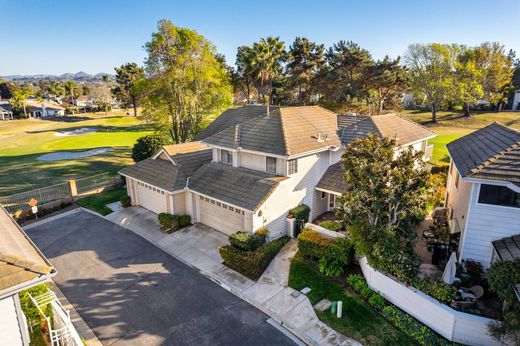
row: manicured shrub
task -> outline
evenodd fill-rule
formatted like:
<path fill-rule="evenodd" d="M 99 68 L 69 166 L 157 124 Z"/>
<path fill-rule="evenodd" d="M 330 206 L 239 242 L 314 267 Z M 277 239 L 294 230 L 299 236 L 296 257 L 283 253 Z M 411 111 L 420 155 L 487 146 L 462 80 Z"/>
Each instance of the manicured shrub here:
<path fill-rule="evenodd" d="M 127 208 L 127 207 L 131 206 L 131 200 L 130 196 L 126 195 L 124 195 L 120 198 L 120 202 L 123 208 Z"/>
<path fill-rule="evenodd" d="M 231 245 L 225 245 L 219 249 L 220 255 L 224 259 L 225 265 L 256 281 L 265 270 L 271 261 L 281 249 L 288 241 L 288 237 L 282 237 L 282 238 L 266 243 L 254 251 L 245 251 Z"/>
<path fill-rule="evenodd" d="M 265 238 L 259 235 L 252 233 L 241 232 L 237 232 L 230 235 L 229 238 L 230 244 L 234 247 L 241 250 L 248 251 L 253 251 L 257 249 L 265 243 Z"/>
<path fill-rule="evenodd" d="M 368 303 L 378 311 L 381 311 L 385 306 L 385 299 L 381 295 L 377 293 L 373 293 L 369 299 L 368 298 Z"/>
<path fill-rule="evenodd" d="M 264 237 L 262 238 L 267 239 L 269 235 L 269 231 L 268 231 L 267 227 L 263 226 L 263 227 L 258 228 L 254 233 L 259 236 Z"/>
<path fill-rule="evenodd" d="M 322 221 L 319 225 L 320 226 L 327 229 L 331 231 L 338 232 L 340 229 L 340 224 L 337 222 L 329 220 L 324 220 L 326 221 Z"/>
<path fill-rule="evenodd" d="M 354 248 L 348 239 L 344 238 L 336 238 L 328 248 L 326 252 L 326 255 L 319 260 L 319 267 L 320 271 L 327 276 L 338 276 L 342 274 L 345 266 L 349 264 L 352 260 L 354 255 Z"/>
<path fill-rule="evenodd" d="M 445 304 L 450 304 L 454 300 L 456 293 L 456 288 L 448 285 L 442 281 L 434 281 L 422 279 L 414 279 L 411 283 L 415 288 L 428 295 L 436 299 Z"/>
<path fill-rule="evenodd" d="M 170 143 L 171 139 L 163 134 L 159 133 L 155 133 L 138 138 L 135 144 L 132 149 L 132 158 L 134 162 L 138 162 L 146 159 L 151 157 L 157 152 L 159 148 Z"/>
<path fill-rule="evenodd" d="M 289 215 L 292 215 L 295 219 L 299 220 L 303 220 L 308 223 L 310 211 L 310 207 L 305 204 L 301 204 L 301 205 L 289 210 Z"/>
<path fill-rule="evenodd" d="M 305 257 L 318 260 L 326 256 L 329 250 L 330 245 L 332 244 L 333 240 L 324 237 L 319 233 L 315 231 L 307 229 L 304 229 L 298 236 L 298 248 L 301 254 Z"/>
<path fill-rule="evenodd" d="M 163 226 L 171 226 L 171 225 L 175 219 L 175 216 L 171 214 L 167 213 L 161 213 L 159 214 L 158 215 L 158 220 L 162 227 Z"/>
<path fill-rule="evenodd" d="M 354 274 L 348 276 L 346 281 L 349 286 L 352 287 L 355 291 L 360 292 L 363 288 L 368 287 L 364 278 L 364 277 L 358 274 Z"/>
<path fill-rule="evenodd" d="M 179 215 L 178 218 L 179 227 L 182 228 L 188 226 L 191 222 L 191 217 L 192 216 L 184 214 L 186 215 Z"/>

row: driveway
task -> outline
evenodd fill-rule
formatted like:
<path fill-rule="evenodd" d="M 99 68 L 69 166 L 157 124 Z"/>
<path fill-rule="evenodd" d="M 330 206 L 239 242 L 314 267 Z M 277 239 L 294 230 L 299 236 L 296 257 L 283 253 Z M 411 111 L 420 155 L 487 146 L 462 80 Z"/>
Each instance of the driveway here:
<path fill-rule="evenodd" d="M 227 345 L 237 344 L 260 345 L 293 345 L 292 341 L 266 322 L 268 316 L 230 293 L 137 235 L 105 219 L 84 211 L 79 211 L 59 219 L 38 225 L 25 231 L 59 271 L 55 281 L 102 343 L 108 345 Z"/>

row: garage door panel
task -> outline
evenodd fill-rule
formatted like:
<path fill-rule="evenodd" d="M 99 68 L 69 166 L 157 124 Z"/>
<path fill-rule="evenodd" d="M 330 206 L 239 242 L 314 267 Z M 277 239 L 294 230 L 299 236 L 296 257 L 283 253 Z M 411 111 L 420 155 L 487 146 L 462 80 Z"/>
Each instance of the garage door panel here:
<path fill-rule="evenodd" d="M 163 212 L 167 212 L 167 208 L 166 199 L 169 196 L 163 192 L 145 183 L 137 182 L 136 186 L 137 196 L 137 204 L 153 212 L 158 214 Z"/>
<path fill-rule="evenodd" d="M 231 234 L 240 231 L 244 230 L 244 216 L 243 211 L 209 198 L 199 197 L 200 218 L 200 222 L 227 234 Z"/>

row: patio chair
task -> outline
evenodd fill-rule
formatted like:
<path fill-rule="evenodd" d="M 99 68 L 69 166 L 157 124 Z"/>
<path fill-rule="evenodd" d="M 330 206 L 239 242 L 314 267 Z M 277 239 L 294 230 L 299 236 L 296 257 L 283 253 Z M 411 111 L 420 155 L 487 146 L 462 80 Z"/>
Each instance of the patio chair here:
<path fill-rule="evenodd" d="M 476 285 L 469 288 L 460 288 L 458 292 L 459 292 L 460 295 L 462 300 L 467 301 L 473 301 L 473 302 L 481 298 L 484 294 L 484 289 L 480 286 Z"/>

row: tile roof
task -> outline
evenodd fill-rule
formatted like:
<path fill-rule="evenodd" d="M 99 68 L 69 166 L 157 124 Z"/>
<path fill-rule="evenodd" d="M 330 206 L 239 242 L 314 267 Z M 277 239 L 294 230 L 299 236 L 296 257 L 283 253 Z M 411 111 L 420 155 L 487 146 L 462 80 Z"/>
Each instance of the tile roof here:
<path fill-rule="evenodd" d="M 168 191 L 177 191 L 185 188 L 187 179 L 191 175 L 204 164 L 212 160 L 212 149 L 205 149 L 203 150 L 193 151 L 185 153 L 178 153 L 171 156 L 175 164 L 170 161 L 161 159 L 147 159 L 139 162 L 132 166 L 126 167 L 119 171 L 120 174 L 131 177 Z M 177 149 L 168 148 L 169 152 L 175 152 Z M 181 151 L 186 150 L 188 146 L 185 146 Z"/>
<path fill-rule="evenodd" d="M 515 183 L 520 186 L 520 132 L 498 123 L 494 123 L 487 126 L 447 144 L 447 149 L 457 169 L 462 176 L 466 177 Z"/>
<path fill-rule="evenodd" d="M 42 108 L 43 104 L 47 110 L 48 109 L 65 110 L 65 108 L 57 103 L 56 102 L 48 101 L 41 101 L 41 102 L 37 100 L 27 100 L 26 103 L 29 108 L 38 110 Z"/>
<path fill-rule="evenodd" d="M 207 149 L 211 149 L 206 145 L 204 144 L 199 141 L 193 141 L 191 142 L 163 146 L 162 149 L 171 156 L 173 156 L 177 154 L 184 154 L 202 150 Z"/>
<path fill-rule="evenodd" d="M 266 114 L 266 107 L 262 105 L 247 105 L 242 107 L 230 108 L 221 114 L 200 133 L 194 136 L 193 140 L 199 141 L 207 138 L 219 132 L 258 117 L 265 116 Z M 277 109 L 277 107 L 271 107 L 271 110 Z"/>
<path fill-rule="evenodd" d="M 4 290 L 8 289 L 14 286 L 22 284 L 35 279 L 45 277 L 55 273 L 56 271 L 44 256 L 30 240 L 24 232 L 9 215 L 3 207 L 0 207 L 0 293 Z"/>
<path fill-rule="evenodd" d="M 335 192 L 342 194 L 346 192 L 348 188 L 345 182 L 344 177 L 345 170 L 343 165 L 341 161 L 329 167 L 320 180 L 316 186 L 317 188 L 330 191 Z"/>
<path fill-rule="evenodd" d="M 501 260 L 505 261 L 519 259 L 520 257 L 520 234 L 508 237 L 494 241 L 492 243 L 497 253 Z"/>
<path fill-rule="evenodd" d="M 396 139 L 398 145 L 404 145 L 436 136 L 436 133 L 410 120 L 406 119 L 394 114 L 386 114 L 384 115 L 371 116 L 343 115 L 338 115 L 338 119 L 339 135 L 343 144 L 348 144 L 352 142 L 356 139 L 365 137 L 370 133 L 383 137 Z"/>
<path fill-rule="evenodd" d="M 203 194 L 248 210 L 256 210 L 274 190 L 277 186 L 279 181 L 283 180 L 284 178 L 257 171 L 229 166 L 224 164 L 212 162 L 204 165 L 190 178 L 189 183 L 190 190 Z"/>
<path fill-rule="evenodd" d="M 309 106 L 305 107 L 285 107 L 274 109 L 269 116 L 261 116 L 223 130 L 205 139 L 204 142 L 213 145 L 236 149 L 240 148 L 255 151 L 287 156 L 295 155 L 306 152 L 332 146 L 340 146 L 341 144 L 337 135 L 337 120 L 335 114 L 317 106 Z"/>

